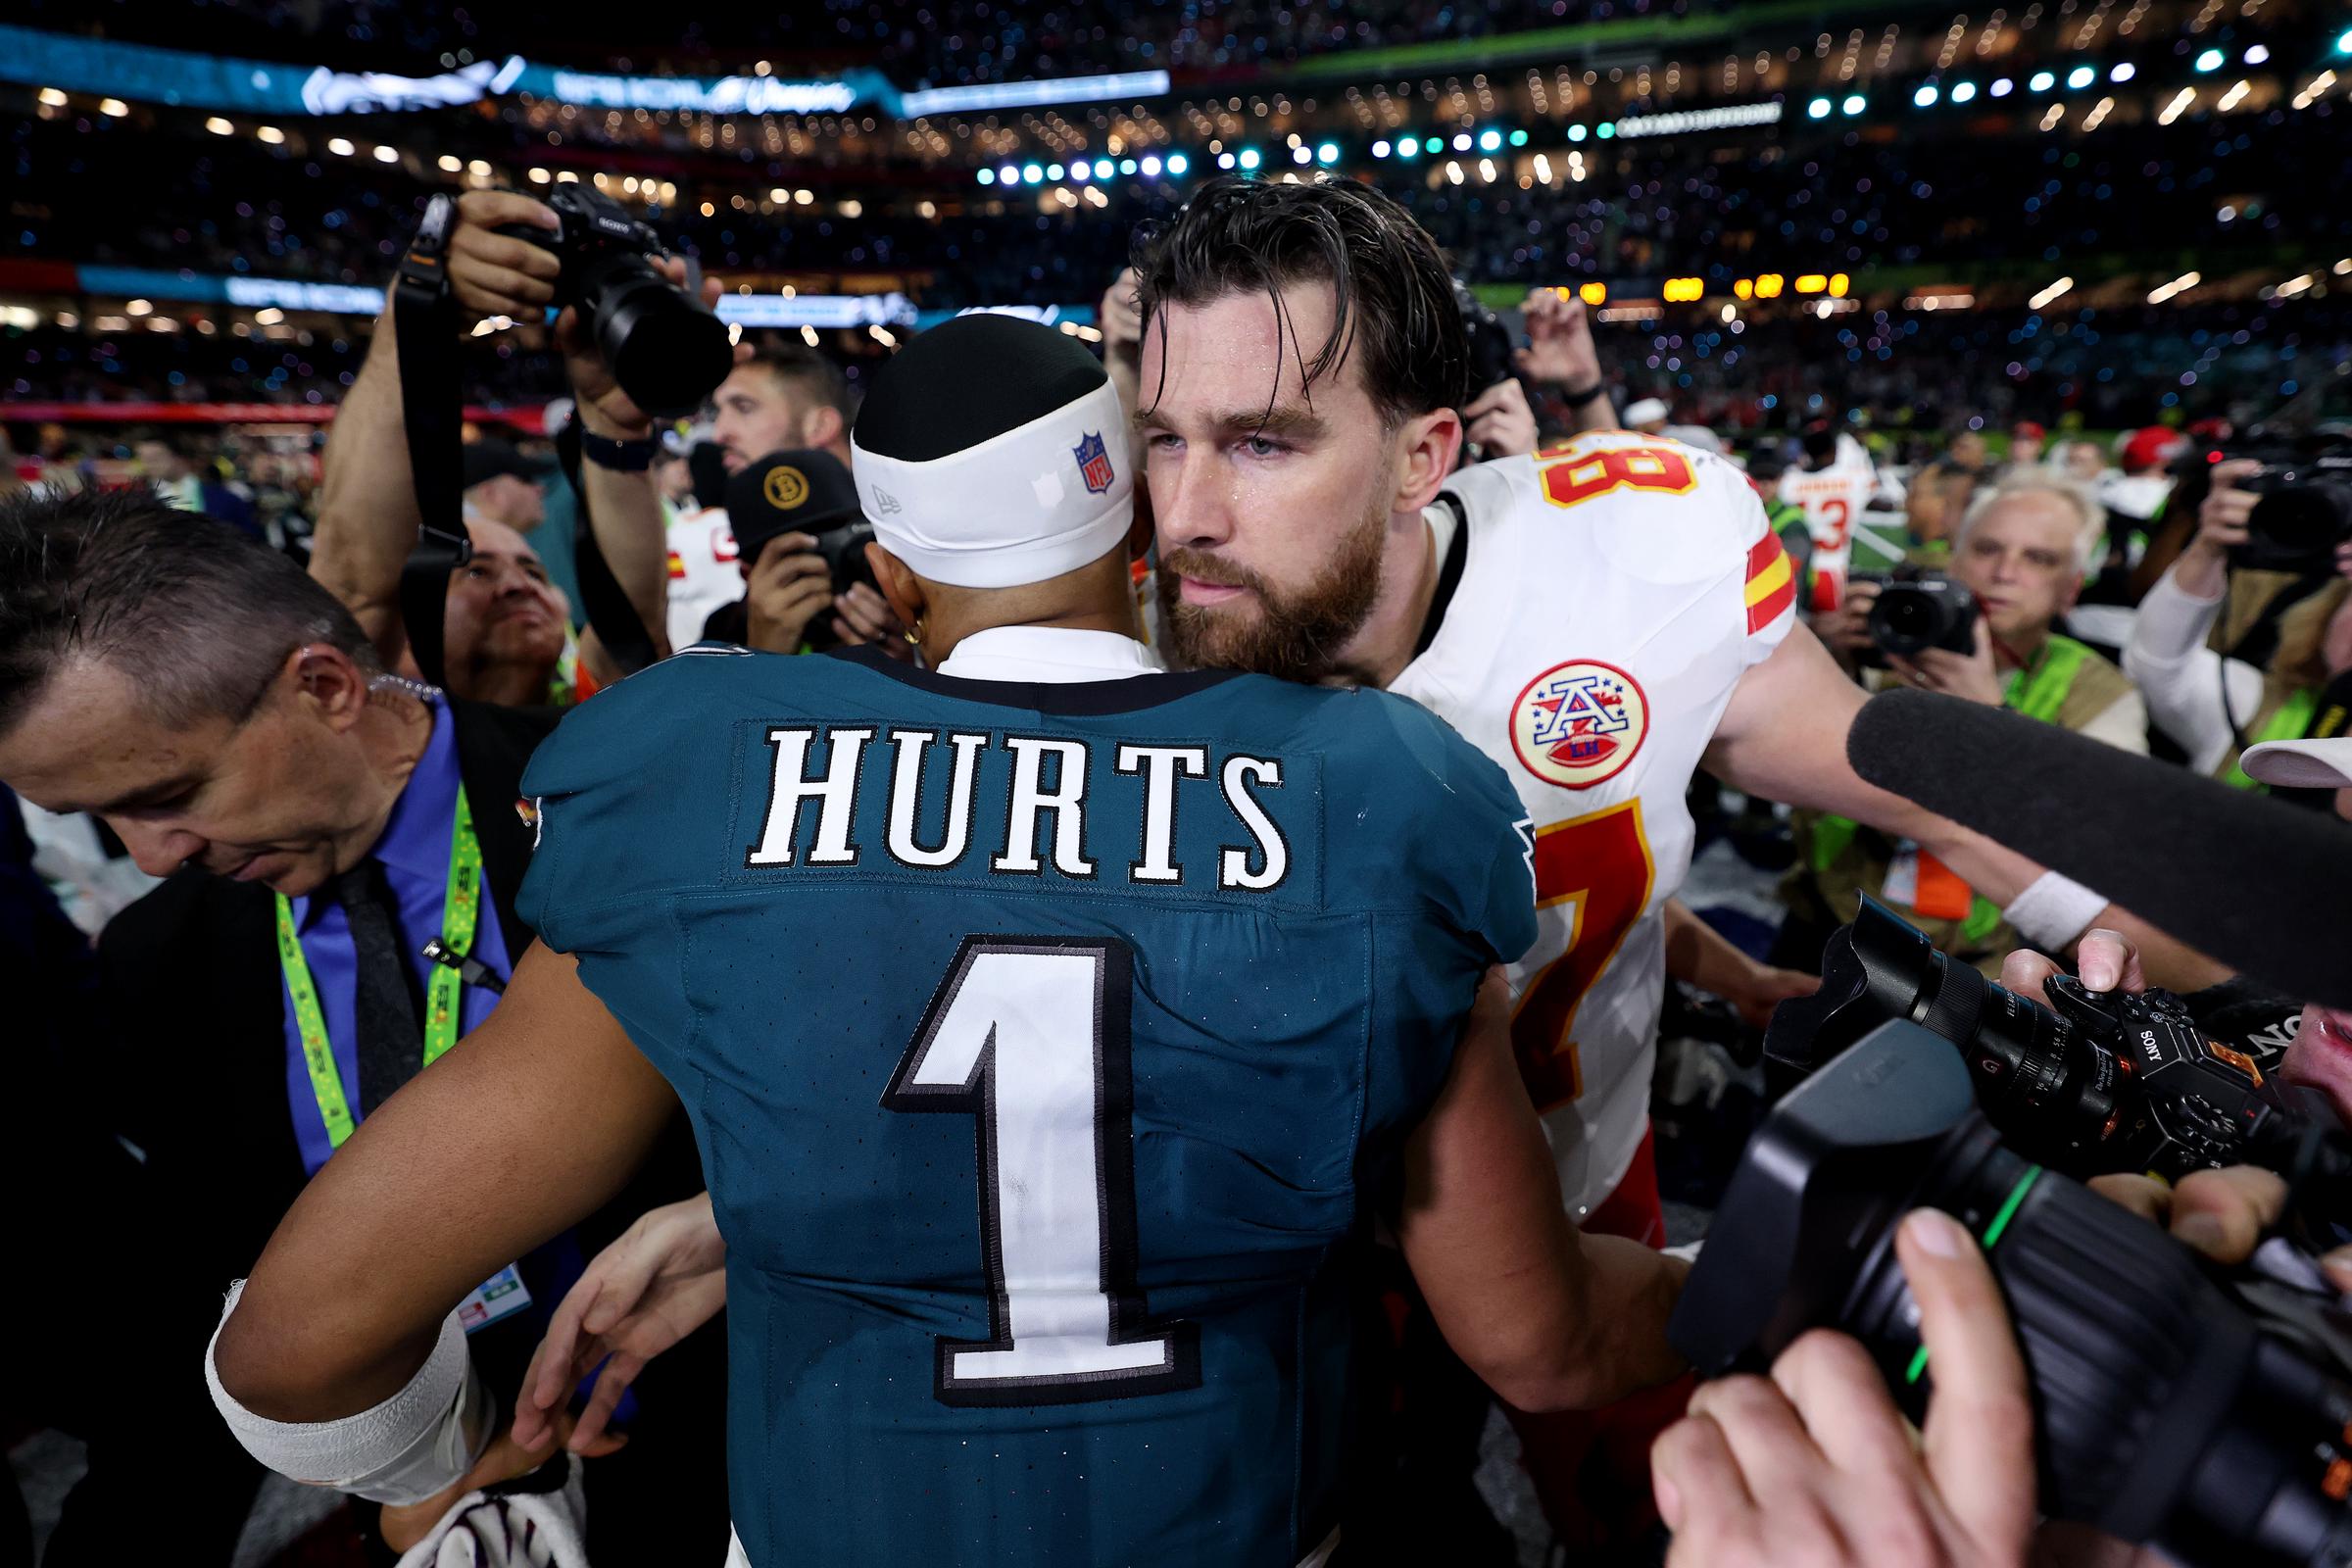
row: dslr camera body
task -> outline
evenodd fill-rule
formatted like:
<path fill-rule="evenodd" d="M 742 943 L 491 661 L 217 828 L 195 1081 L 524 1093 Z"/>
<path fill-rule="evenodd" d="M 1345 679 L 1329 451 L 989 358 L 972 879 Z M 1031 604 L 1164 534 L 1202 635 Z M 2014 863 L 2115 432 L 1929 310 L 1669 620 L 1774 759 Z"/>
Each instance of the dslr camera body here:
<path fill-rule="evenodd" d="M 732 369 L 733 356 L 726 326 L 694 293 L 668 282 L 649 261 L 669 254 L 660 235 L 614 201 L 583 184 L 561 184 L 543 201 L 560 219 L 555 231 L 532 225 L 507 225 L 497 232 L 555 253 L 563 269 L 556 285 L 557 305 L 574 307 L 620 386 L 643 412 L 656 418 L 676 417 L 697 410 Z"/>
<path fill-rule="evenodd" d="M 1979 1238 L 2008 1304 L 2033 1386 L 2040 1508 L 2202 1566 L 2352 1562 L 2352 1319 L 2322 1280 L 2315 1290 L 2249 1275 L 2218 1280 L 2189 1249 L 2071 1179 L 2101 1170 L 2185 1170 L 2246 1160 L 2284 1169 L 2304 1204 L 2342 1214 L 2352 1156 L 2324 1101 L 2266 1081 L 2250 1059 L 2203 1039 L 2180 1002 L 2161 992 L 2110 999 L 2053 980 L 2063 1018 L 1953 962 L 1881 906 L 1866 901 L 1861 918 L 1832 939 L 1818 996 L 1782 1004 L 1767 1039 L 1768 1080 L 1788 1090 L 1747 1147 L 1669 1327 L 1670 1340 L 1705 1374 L 1763 1365 L 1809 1328 L 1836 1327 L 1864 1344 L 1909 1416 L 1923 1418 L 1932 1371 L 1891 1241 L 1902 1214 L 1923 1204 L 1950 1212 Z"/>
<path fill-rule="evenodd" d="M 1853 573 L 1849 581 L 1879 584 L 1880 590 L 1867 621 L 1872 643 L 1857 654 L 1857 662 L 1866 667 L 1886 668 L 1889 655 L 1911 661 L 1928 649 L 1938 648 L 1965 655 L 1974 651 L 1979 604 L 1969 589 L 1942 571 L 1905 564 L 1886 573 Z"/>
<path fill-rule="evenodd" d="M 2298 446 L 2249 448 L 2212 454 L 2211 462 L 2242 457 L 2260 462 L 2261 469 L 2240 484 L 2262 496 L 2248 519 L 2249 539 L 2233 553 L 2235 564 L 2243 567 L 2308 573 L 2331 570 L 2336 547 L 2352 540 L 2352 442 L 2324 439 Z"/>

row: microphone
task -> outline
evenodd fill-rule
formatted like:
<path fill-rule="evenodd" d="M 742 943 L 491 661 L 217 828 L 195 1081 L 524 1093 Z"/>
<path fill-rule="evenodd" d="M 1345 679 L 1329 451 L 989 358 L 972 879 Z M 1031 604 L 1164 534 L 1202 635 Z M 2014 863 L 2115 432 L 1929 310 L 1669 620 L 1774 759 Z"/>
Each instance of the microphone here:
<path fill-rule="evenodd" d="M 2128 754 L 2045 722 L 1948 696 L 1901 688 L 1876 695 L 1857 713 L 1847 741 L 1848 760 L 1861 777 L 2092 887 L 2186 944 L 2297 997 L 2352 1006 L 2352 828 L 2328 815 L 2233 789 L 2180 767 Z"/>

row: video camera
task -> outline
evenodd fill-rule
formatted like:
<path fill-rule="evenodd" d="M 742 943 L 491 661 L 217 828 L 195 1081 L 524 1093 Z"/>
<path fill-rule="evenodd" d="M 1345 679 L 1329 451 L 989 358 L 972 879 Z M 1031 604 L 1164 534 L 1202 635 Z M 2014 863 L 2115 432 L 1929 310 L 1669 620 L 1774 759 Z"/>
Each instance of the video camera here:
<path fill-rule="evenodd" d="M 1912 660 L 1927 649 L 1939 648 L 1965 655 L 1974 651 L 1979 605 L 1971 591 L 1944 572 L 1906 564 L 1885 573 L 1859 572 L 1850 575 L 1849 583 L 1874 583 L 1881 587 L 1867 622 L 1873 645 L 1858 652 L 1857 662 L 1870 667 L 1886 668 L 1888 656 Z"/>
<path fill-rule="evenodd" d="M 2331 1292 L 2247 1277 L 2218 1283 L 2188 1249 L 2060 1173 L 2154 1167 L 2174 1173 L 2247 1157 L 2286 1166 L 2304 1194 L 2341 1204 L 2345 1136 L 2274 1089 L 2244 1056 L 2200 1039 L 2178 1001 L 2160 992 L 2108 1000 L 2053 979 L 2065 1020 L 1952 962 L 1881 906 L 1867 904 L 1861 920 L 1832 939 L 1821 994 L 1781 1006 L 1767 1040 L 1768 1077 L 1796 1081 L 1748 1145 L 1669 1327 L 1671 1342 L 1705 1374 L 1765 1364 L 1807 1329 L 1830 1326 L 1854 1336 L 1878 1361 L 1898 1403 L 1917 1421 L 1928 1404 L 1928 1359 L 1891 1241 L 1903 1214 L 1923 1204 L 1949 1212 L 1979 1237 L 2007 1300 L 2033 1385 L 2042 1511 L 2160 1547 L 2188 1564 L 2352 1563 L 2352 1320 Z"/>
<path fill-rule="evenodd" d="M 725 324 L 692 293 L 670 283 L 647 260 L 669 254 L 659 234 L 610 198 L 579 184 L 563 184 L 543 200 L 561 220 L 556 231 L 532 225 L 508 225 L 498 232 L 555 253 L 563 269 L 556 289 L 558 303 L 575 308 L 618 383 L 643 412 L 657 419 L 692 414 L 729 373 L 734 359 Z"/>

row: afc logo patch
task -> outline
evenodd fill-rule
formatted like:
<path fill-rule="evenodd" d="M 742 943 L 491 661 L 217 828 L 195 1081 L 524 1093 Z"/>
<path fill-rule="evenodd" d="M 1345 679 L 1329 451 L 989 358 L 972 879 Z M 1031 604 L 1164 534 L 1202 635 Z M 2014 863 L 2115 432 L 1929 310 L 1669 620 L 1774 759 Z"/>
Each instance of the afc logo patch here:
<path fill-rule="evenodd" d="M 1615 776 L 1631 762 L 1646 736 L 1648 721 L 1646 699 L 1638 682 L 1628 672 L 1597 661 L 1569 661 L 1545 670 L 1529 683 L 1516 700 L 1509 720 L 1514 751 L 1522 764 L 1539 778 L 1568 789 L 1589 789 Z"/>
<path fill-rule="evenodd" d="M 1073 450 L 1083 482 L 1090 493 L 1099 494 L 1106 492 L 1114 481 L 1114 471 L 1102 436 L 1098 432 L 1086 434 Z"/>

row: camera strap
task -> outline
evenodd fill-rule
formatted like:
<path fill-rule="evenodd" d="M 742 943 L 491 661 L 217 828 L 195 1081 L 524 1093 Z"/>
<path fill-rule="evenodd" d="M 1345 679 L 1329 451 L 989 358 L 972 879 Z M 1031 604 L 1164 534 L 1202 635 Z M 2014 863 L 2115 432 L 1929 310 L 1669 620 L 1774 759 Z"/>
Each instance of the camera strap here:
<path fill-rule="evenodd" d="M 443 627 L 450 573 L 469 561 L 472 547 L 463 524 L 461 427 L 456 312 L 446 272 L 446 248 L 456 220 L 456 203 L 448 194 L 434 195 L 396 271 L 394 320 L 404 427 L 420 521 L 419 536 L 403 569 L 398 593 L 402 617 L 413 658 L 426 682 L 445 687 Z"/>

